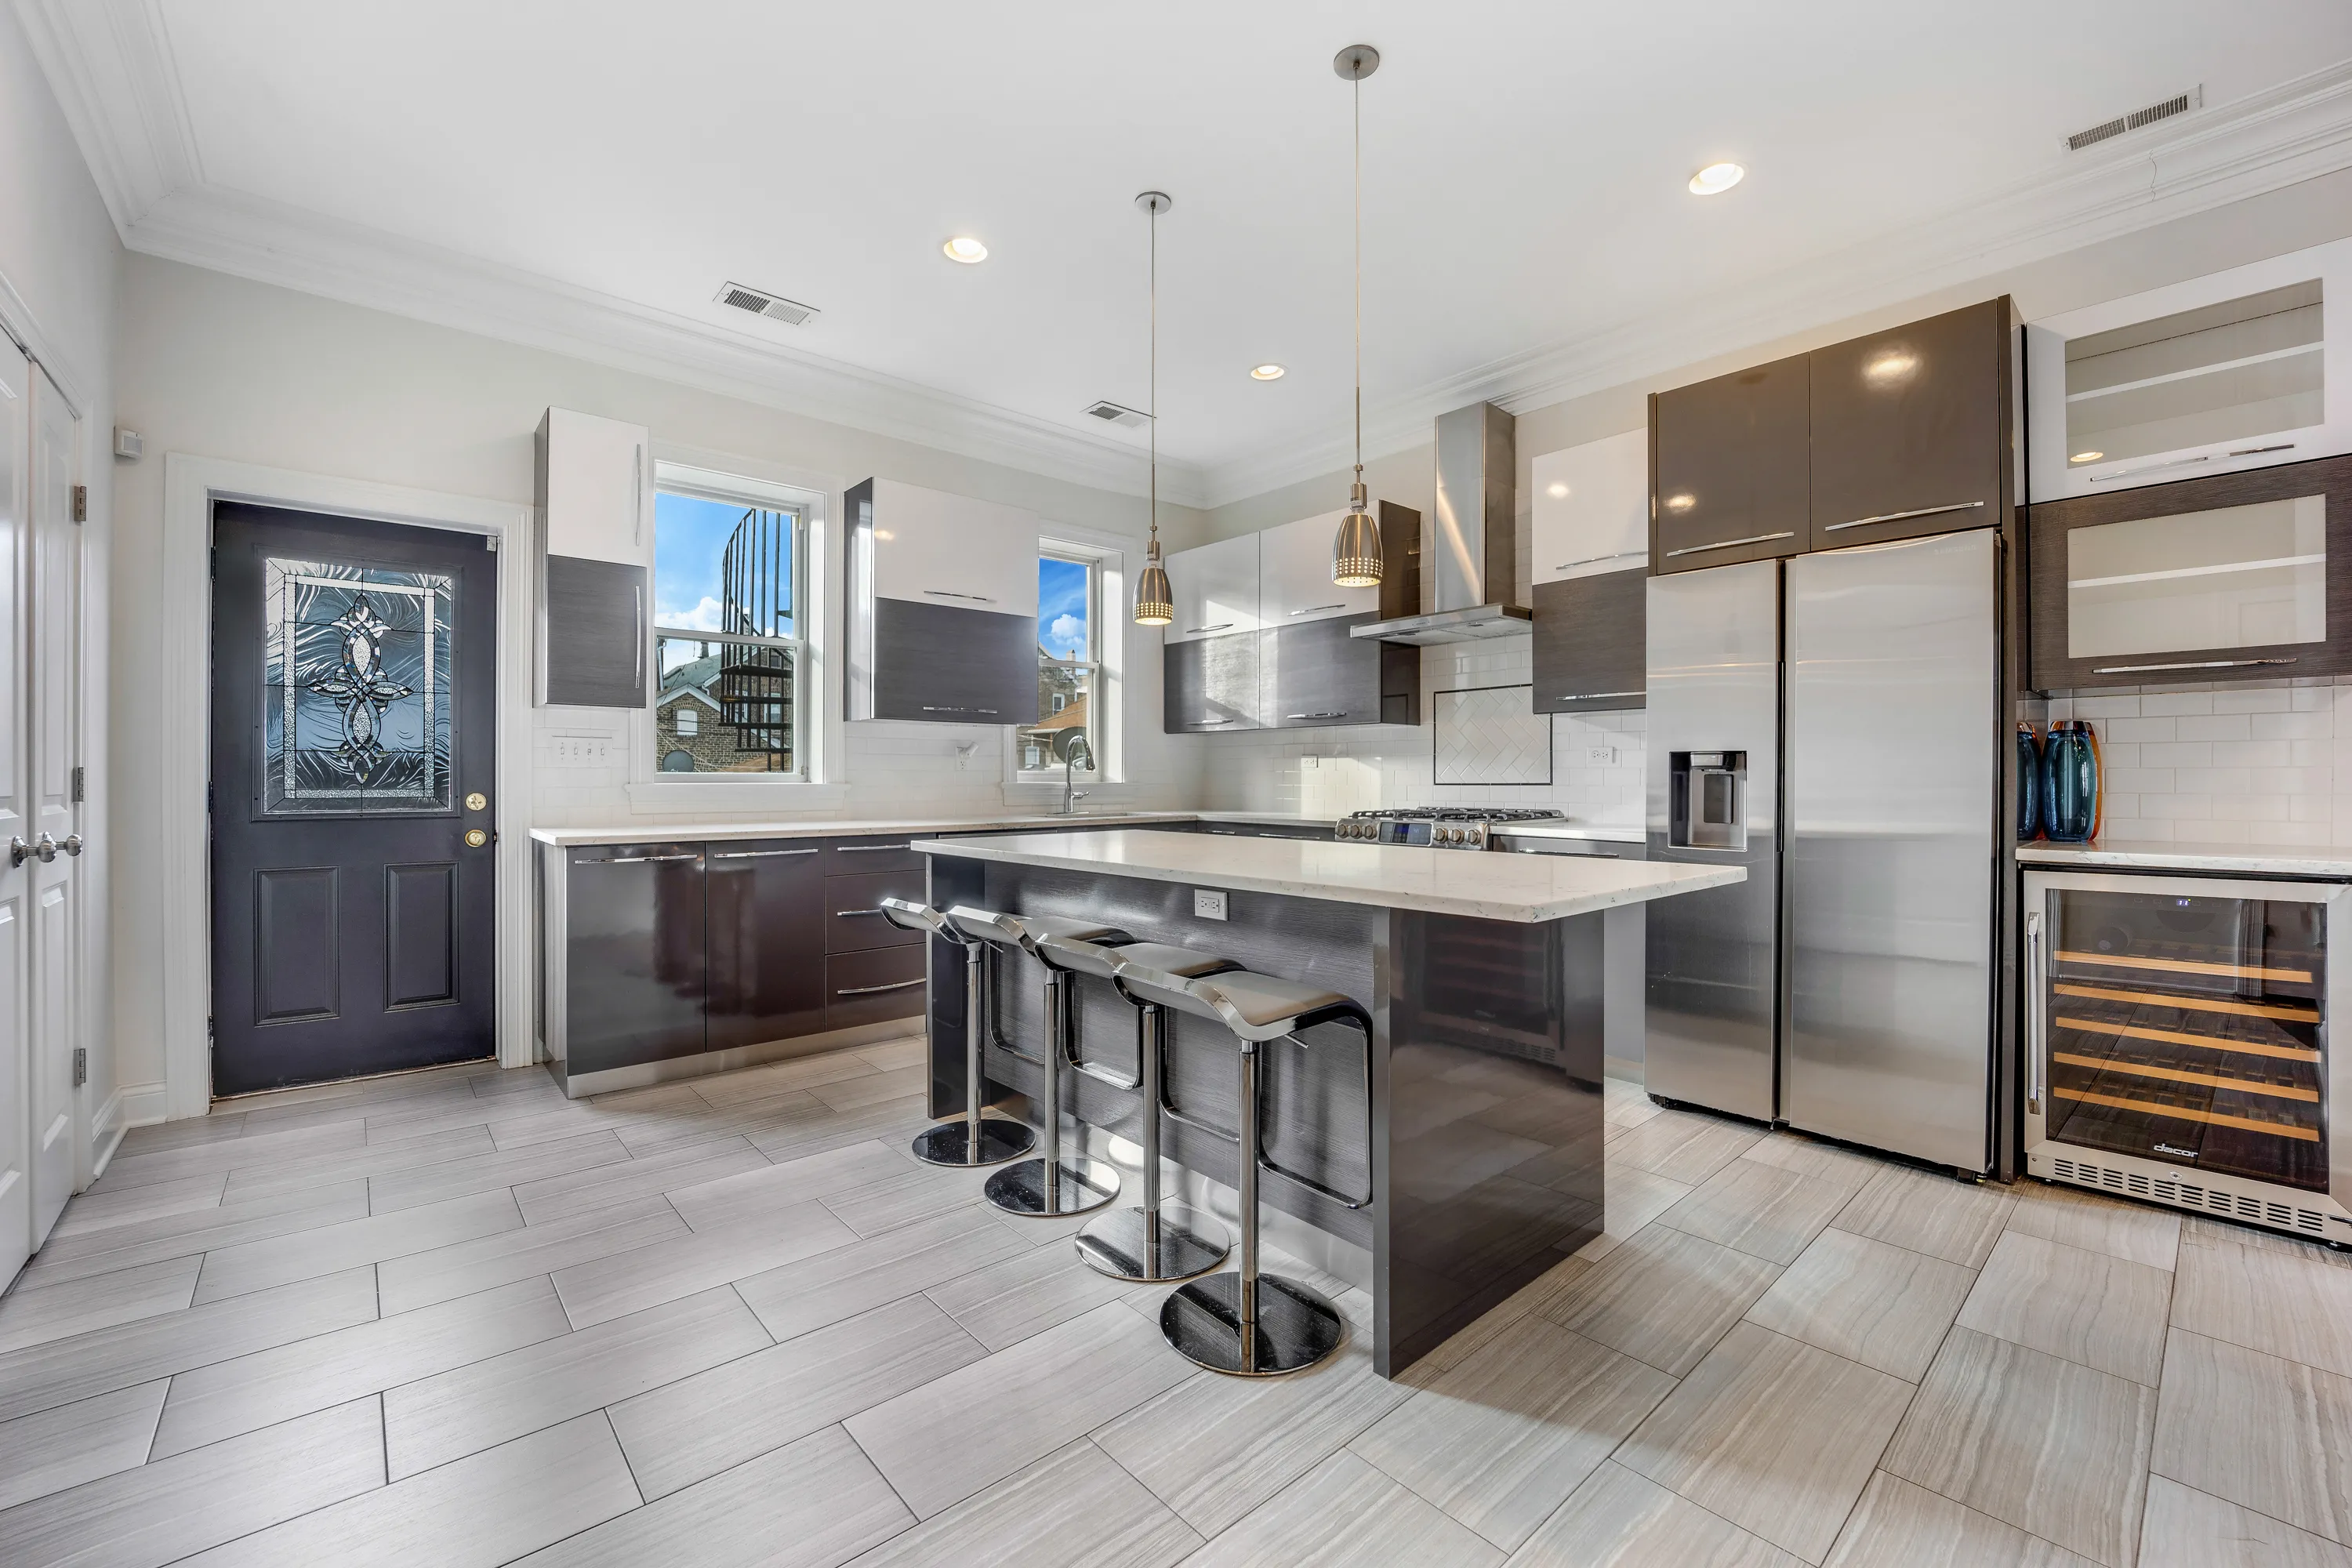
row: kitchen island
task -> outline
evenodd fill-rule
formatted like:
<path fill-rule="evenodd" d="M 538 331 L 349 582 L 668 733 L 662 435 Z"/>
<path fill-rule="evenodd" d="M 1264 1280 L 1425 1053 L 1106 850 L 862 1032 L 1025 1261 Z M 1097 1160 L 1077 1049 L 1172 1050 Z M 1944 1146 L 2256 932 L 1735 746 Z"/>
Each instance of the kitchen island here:
<path fill-rule="evenodd" d="M 1391 1377 L 1600 1233 L 1604 1221 L 1602 1091 L 1603 910 L 1741 881 L 1742 868 L 1129 829 L 915 841 L 929 859 L 929 902 L 1103 921 L 1137 937 L 1213 952 L 1262 973 L 1338 991 L 1364 1005 L 1373 1020 L 1367 1104 L 1362 1037 L 1346 1025 L 1319 1025 L 1266 1057 L 1266 1155 L 1339 1191 L 1370 1196 L 1357 1208 L 1271 1172 L 1260 1178 L 1272 1241 L 1369 1289 L 1374 1306 L 1374 1367 Z M 1105 984 L 1079 984 L 1076 1054 L 1105 1075 L 1071 1074 L 1063 1103 L 1084 1126 L 1088 1153 L 1133 1167 L 1143 1108 L 1137 1093 L 1111 1080 L 1136 1077 L 1136 1013 Z M 1001 958 L 983 1067 L 985 1100 L 1033 1120 L 1044 1070 L 997 1043 L 1037 1053 L 1045 1036 L 1042 969 L 1017 952 Z M 1190 1118 L 1229 1130 L 1238 1126 L 1235 1045 L 1221 1028 L 1181 1013 L 1171 1017 L 1166 1097 Z M 928 963 L 932 1114 L 960 1115 L 968 1104 L 961 949 L 934 938 Z M 1237 1160 L 1233 1143 L 1170 1118 L 1162 1149 L 1192 1190 L 1231 1216 Z"/>

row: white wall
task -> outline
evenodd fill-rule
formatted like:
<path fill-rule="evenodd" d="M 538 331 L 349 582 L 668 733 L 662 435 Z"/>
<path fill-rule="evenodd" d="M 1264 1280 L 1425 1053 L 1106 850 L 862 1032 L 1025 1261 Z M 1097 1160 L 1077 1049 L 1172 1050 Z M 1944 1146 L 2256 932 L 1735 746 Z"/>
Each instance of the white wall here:
<path fill-rule="evenodd" d="M 1572 400 L 1520 413 L 1517 419 L 1518 603 L 1528 603 L 1533 459 L 1539 455 L 1645 426 L 1647 395 L 2009 293 L 2028 319 L 2037 319 L 2352 235 L 2352 170 L 2309 181 L 2181 220 L 1771 342 L 1734 347 L 1710 359 Z M 1213 806 L 1255 809 L 1297 800 L 1313 784 L 1305 758 L 1376 759 L 1387 804 L 1552 805 L 1579 818 L 1639 820 L 1640 715 L 1609 721 L 1633 739 L 1619 742 L 1620 768 L 1597 770 L 1581 763 L 1593 720 L 1555 718 L 1555 784 L 1550 791 L 1438 790 L 1428 784 L 1432 731 L 1382 727 L 1214 738 L 1204 789 Z M 2293 788 L 2260 788 L 2260 804 L 2238 806 L 2200 782 L 2209 776 L 2189 763 L 2191 786 L 2137 783 L 2135 762 L 2123 764 L 2130 789 L 2116 788 L 2125 823 L 2223 822 L 2222 812 L 2256 812 L 2303 824 L 2293 841 L 2352 844 L 2352 712 L 2347 712 L 2346 796 L 2337 797 L 2321 763 L 2298 762 Z M 1203 540 L 1223 539 L 1344 506 L 1351 475 L 1340 470 L 1216 507 L 1205 516 Z M 1429 511 L 1434 489 L 1434 447 L 1425 445 L 1368 460 L 1366 479 L 1373 496 Z M 1526 679 L 1528 644 L 1470 645 L 1465 667 L 1488 670 L 1474 684 L 1504 684 L 1511 668 Z M 2195 698 L 2156 693 L 2147 721 L 2191 717 Z M 1424 651 L 1424 686 L 1454 668 L 1442 647 Z M 2341 837 L 2308 839 L 2311 823 L 2342 822 Z M 1616 780 L 1629 753 L 1634 771 L 1629 780 Z M 2220 830 L 2243 837 L 2243 826 Z"/>
<path fill-rule="evenodd" d="M 85 559 L 83 741 L 79 761 L 87 770 L 84 858 L 86 1008 L 82 1043 L 91 1051 L 86 1107 L 102 1141 L 121 1118 L 119 1087 L 146 1081 L 117 1064 L 110 1011 L 108 908 L 111 868 L 122 865 L 110 824 L 109 734 L 105 724 L 112 493 L 110 437 L 117 275 L 122 254 L 108 214 L 64 118 L 36 64 L 13 8 L 0 7 L 0 324 L 47 365 L 80 415 L 82 478 L 90 489 Z"/>
<path fill-rule="evenodd" d="M 134 254 L 122 269 L 117 371 L 121 421 L 144 435 L 147 458 L 119 471 L 113 601 L 117 630 L 110 716 L 117 746 L 135 756 L 165 719 L 154 680 L 165 596 L 195 590 L 162 577 L 163 454 L 175 452 L 528 505 L 533 498 L 533 431 L 550 404 L 649 426 L 659 456 L 824 489 L 837 519 L 842 488 L 877 473 L 925 486 L 1030 508 L 1053 524 L 1124 541 L 1139 568 L 1147 509 L 1143 500 L 1013 470 L 626 372 Z M 609 766 L 555 766 L 556 735 L 632 732 L 624 714 L 544 709 L 536 712 L 531 821 L 537 826 L 952 813 L 1004 807 L 1002 730 L 889 723 L 844 725 L 845 795 L 812 809 L 800 795 L 746 803 L 755 785 L 730 782 L 708 810 L 632 811 L 625 747 Z M 1138 633 L 1131 649 L 1126 764 L 1133 784 L 1101 787 L 1091 805 L 1191 804 L 1199 748 L 1160 734 L 1157 637 Z M 131 1078 L 161 1079 L 160 996 L 154 980 L 162 917 L 147 900 L 125 898 L 116 922 L 118 1006 Z M 125 865 L 153 864 L 160 812 L 154 778 L 136 773 L 123 780 L 111 820 Z M 1199 515 L 1162 502 L 1162 537 L 1178 549 L 1198 537 Z M 1046 793 L 1013 791 L 1024 805 Z"/>

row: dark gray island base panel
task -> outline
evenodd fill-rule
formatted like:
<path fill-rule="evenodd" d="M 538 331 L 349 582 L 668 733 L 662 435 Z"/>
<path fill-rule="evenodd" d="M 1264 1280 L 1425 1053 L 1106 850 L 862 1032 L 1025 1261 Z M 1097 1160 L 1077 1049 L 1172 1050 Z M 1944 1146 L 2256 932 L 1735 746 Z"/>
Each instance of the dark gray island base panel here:
<path fill-rule="evenodd" d="M 1376 1371 L 1391 1377 L 1601 1232 L 1603 1222 L 1602 914 L 1596 912 L 1534 925 L 1229 890 L 1225 921 L 1194 918 L 1192 886 L 933 856 L 929 901 L 1102 920 L 1139 937 L 1220 953 L 1255 970 L 1340 991 L 1365 1005 L 1375 1019 L 1368 1147 L 1360 1036 L 1344 1025 L 1318 1026 L 1299 1047 L 1278 1042 L 1267 1047 L 1268 1157 L 1372 1202 L 1354 1211 L 1270 1172 L 1260 1177 L 1265 1203 L 1372 1255 Z M 1185 1114 L 1226 1129 L 1236 1127 L 1237 1051 L 1232 1037 L 1204 1021 L 1171 1016 L 1166 1092 Z M 965 1110 L 962 949 L 935 939 L 930 955 L 931 1113 L 945 1118 Z M 1137 1067 L 1136 1013 L 1104 984 L 1079 983 L 1077 1037 L 1081 1059 L 1131 1079 Z M 1003 961 L 992 990 L 996 1037 L 1032 1050 L 1045 1038 L 1042 968 L 1017 953 Z M 1065 1107 L 1088 1126 L 1131 1142 L 1140 1139 L 1140 1097 L 1091 1076 L 1066 1079 Z M 1163 1126 L 1163 1152 L 1178 1164 L 1231 1189 L 1238 1176 L 1234 1146 L 1171 1120 Z M 991 1041 L 985 1055 L 988 1100 L 1031 1121 L 1043 1071 Z"/>

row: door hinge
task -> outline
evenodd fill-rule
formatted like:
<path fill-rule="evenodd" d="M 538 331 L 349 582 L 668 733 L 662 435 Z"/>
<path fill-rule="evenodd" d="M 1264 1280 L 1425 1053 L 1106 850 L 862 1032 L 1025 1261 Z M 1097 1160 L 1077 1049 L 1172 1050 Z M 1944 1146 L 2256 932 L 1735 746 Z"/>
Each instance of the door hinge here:
<path fill-rule="evenodd" d="M 85 785 L 86 780 L 85 766 L 76 765 L 72 770 L 70 801 L 76 805 L 85 802 Z"/>
<path fill-rule="evenodd" d="M 76 1047 L 73 1053 L 72 1086 L 79 1089 L 88 1082 L 88 1053 L 86 1047 Z"/>
<path fill-rule="evenodd" d="M 88 505 L 88 486 L 75 484 L 72 488 L 71 520 L 78 524 L 87 521 Z"/>

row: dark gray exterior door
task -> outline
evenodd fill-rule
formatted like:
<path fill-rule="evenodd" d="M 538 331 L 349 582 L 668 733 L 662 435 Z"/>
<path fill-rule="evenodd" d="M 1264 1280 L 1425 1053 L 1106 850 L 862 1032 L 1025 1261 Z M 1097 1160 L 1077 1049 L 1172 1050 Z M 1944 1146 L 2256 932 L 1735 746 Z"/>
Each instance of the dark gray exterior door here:
<path fill-rule="evenodd" d="M 215 510 L 210 801 L 215 1095 L 230 1095 L 487 1058 L 493 1052 L 497 555 L 480 536 L 222 502 Z"/>

